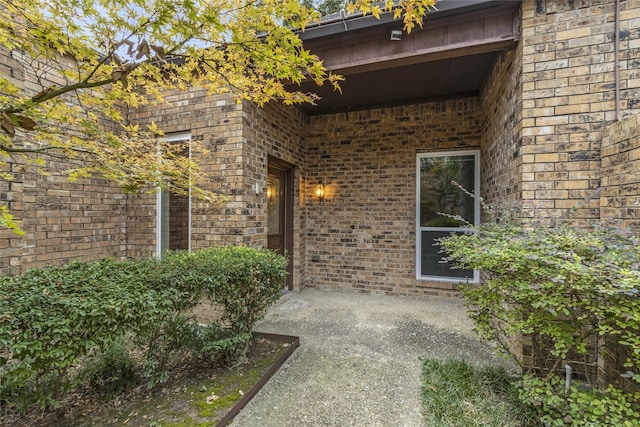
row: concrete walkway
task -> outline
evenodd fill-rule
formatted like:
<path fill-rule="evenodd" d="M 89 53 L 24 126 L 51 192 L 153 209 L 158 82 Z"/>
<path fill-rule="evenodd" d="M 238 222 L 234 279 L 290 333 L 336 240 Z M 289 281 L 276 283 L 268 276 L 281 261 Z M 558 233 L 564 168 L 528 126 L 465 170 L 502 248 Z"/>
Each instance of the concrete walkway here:
<path fill-rule="evenodd" d="M 420 402 L 420 356 L 443 359 L 461 358 L 476 364 L 505 362 L 493 358 L 491 350 L 476 339 L 461 299 L 436 297 L 428 299 L 380 296 L 306 289 L 300 292 L 290 292 L 283 296 L 256 327 L 257 331 L 299 336 L 302 344 L 285 364 L 234 420 L 233 427 L 284 427 L 323 426 L 402 427 L 423 426 Z"/>

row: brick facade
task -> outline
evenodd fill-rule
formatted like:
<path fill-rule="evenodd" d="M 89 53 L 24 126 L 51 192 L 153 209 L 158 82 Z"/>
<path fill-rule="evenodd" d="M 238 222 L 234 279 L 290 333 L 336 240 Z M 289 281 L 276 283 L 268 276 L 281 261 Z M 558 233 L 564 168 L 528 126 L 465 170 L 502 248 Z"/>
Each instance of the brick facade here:
<path fill-rule="evenodd" d="M 501 54 L 478 96 L 343 113 L 308 116 L 301 110 L 273 104 L 263 108 L 233 101 L 229 94 L 210 96 L 198 89 L 166 94 L 167 104 L 148 106 L 128 112 L 129 121 L 142 125 L 155 121 L 167 133 L 187 131 L 210 151 L 207 155 L 196 154 L 207 175 L 203 187 L 227 196 L 224 203 L 192 203 L 192 248 L 223 244 L 266 246 L 266 183 L 269 157 L 292 164 L 294 175 L 294 288 L 312 286 L 409 295 L 455 292 L 455 284 L 415 280 L 415 233 L 416 157 L 418 153 L 480 148 L 482 196 L 487 200 L 521 200 L 528 216 L 537 220 L 562 214 L 586 196 L 596 194 L 578 213 L 578 219 L 586 220 L 610 215 L 636 215 L 627 204 L 637 195 L 634 185 L 620 185 L 622 179 L 630 179 L 618 165 L 624 143 L 607 129 L 615 120 L 614 1 L 548 1 L 524 0 L 521 7 L 520 42 Z M 8 271 L 66 261 L 78 255 L 86 258 L 143 256 L 156 253 L 156 194 L 152 191 L 127 196 L 99 179 L 68 184 L 61 173 L 46 177 L 25 173 L 15 183 L 0 182 L 0 198 L 23 223 L 28 236 L 22 238 L 2 232 L 0 270 Z M 624 117 L 640 112 L 640 24 L 640 1 L 621 1 L 620 28 L 620 110 Z M 30 85 L 34 82 L 22 69 L 19 60 L 5 54 L 1 69 Z M 325 199 L 320 201 L 313 192 L 320 181 L 328 187 Z M 54 171 L 62 171 L 67 165 L 55 164 Z M 593 192 L 602 185 L 604 198 Z"/>
<path fill-rule="evenodd" d="M 128 236 L 126 232 L 126 226 L 130 197 L 123 194 L 121 190 L 109 182 L 97 179 L 81 179 L 69 184 L 66 172 L 77 165 L 73 160 L 62 158 L 49 158 L 41 168 L 47 171 L 48 175 L 38 174 L 37 167 L 19 156 L 14 163 L 8 164 L 7 169 L 14 177 L 13 181 L 0 180 L 0 205 L 6 205 L 20 223 L 25 235 L 18 236 L 6 230 L 0 230 L 0 272 L 16 273 L 28 268 L 62 263 L 77 259 L 86 260 L 109 257 L 123 258 L 127 256 Z M 61 57 L 55 65 L 31 60 L 19 51 L 10 52 L 0 47 L 0 72 L 15 84 L 24 88 L 26 94 L 34 95 L 50 85 L 63 84 L 64 80 L 56 71 L 71 59 Z M 64 101 L 74 102 L 73 97 L 67 96 Z M 17 139 L 24 136 L 18 131 Z"/>
<path fill-rule="evenodd" d="M 520 200 L 521 192 L 533 178 L 532 174 L 522 172 L 522 98 L 521 46 L 502 54 L 495 66 L 492 74 L 481 95 L 482 125 L 481 148 L 481 189 L 482 197 L 491 202 Z"/>
<path fill-rule="evenodd" d="M 225 196 L 224 203 L 193 202 L 191 245 L 194 249 L 225 244 L 267 247 L 267 176 L 270 157 L 288 163 L 293 170 L 293 286 L 417 296 L 456 294 L 456 284 L 416 279 L 416 158 L 419 153 L 480 149 L 481 170 L 480 187 L 485 201 L 521 201 L 525 216 L 535 221 L 566 215 L 568 209 L 580 206 L 573 216 L 579 222 L 611 217 L 625 220 L 631 226 L 640 225 L 640 47 L 640 0 L 621 0 L 619 43 L 616 55 L 615 0 L 523 0 L 520 12 L 520 40 L 514 47 L 501 53 L 478 96 L 409 103 L 401 106 L 309 116 L 301 110 L 272 103 L 261 109 L 247 102 L 236 103 L 230 94 L 210 96 L 198 89 L 166 93 L 167 104 L 152 105 L 127 112 L 130 122 L 144 126 L 154 120 L 165 133 L 189 131 L 193 140 L 207 148 L 208 154 L 195 154 L 207 176 L 200 186 Z M 100 179 L 82 179 L 69 184 L 64 172 L 74 165 L 71 160 L 51 159 L 46 167 L 52 174 L 45 176 L 22 164 L 8 165 L 16 181 L 0 181 L 0 204 L 6 204 L 27 233 L 21 237 L 0 229 L 0 272 L 8 273 L 79 259 L 145 257 L 156 253 L 156 195 L 153 189 L 133 196 Z M 21 55 L 0 50 L 0 71 L 35 94 L 43 88 L 36 77 L 45 68 L 28 70 Z M 601 346 L 599 358 L 588 363 L 603 382 L 616 382 L 623 369 L 620 349 Z M 322 201 L 314 193 L 319 182 L 327 187 Z M 618 67 L 619 103 L 616 102 L 616 63 Z M 531 352 L 525 344 L 521 355 L 524 361 Z"/>
<path fill-rule="evenodd" d="M 293 230 L 293 254 L 288 254 L 293 264 L 293 288 L 298 290 L 305 286 L 307 275 L 307 257 L 305 233 L 307 221 L 307 210 L 305 192 L 308 187 L 306 170 L 308 161 L 306 141 L 307 119 L 304 113 L 299 109 L 278 104 L 271 104 L 262 109 L 247 103 L 245 107 L 244 120 L 244 135 L 246 154 L 246 178 L 248 187 L 258 183 L 262 190 L 260 194 L 254 196 L 248 208 L 252 213 L 253 223 L 248 224 L 251 234 L 251 241 L 246 243 L 266 248 L 267 209 L 265 201 L 269 157 L 285 162 L 293 167 L 293 198 L 292 202 Z"/>
<path fill-rule="evenodd" d="M 600 198 L 600 210 L 603 218 L 615 218 L 624 220 L 630 226 L 637 227 L 640 223 L 640 115 L 635 115 L 614 124 L 604 130 L 602 142 L 602 155 L 601 168 L 602 184 Z"/>
<path fill-rule="evenodd" d="M 177 92 L 166 97 L 170 104 L 158 106 L 148 106 L 137 110 L 130 115 L 132 121 L 146 125 L 153 121 L 158 122 L 165 133 L 189 131 L 193 140 L 200 141 L 209 152 L 206 156 L 194 153 L 207 177 L 206 181 L 198 184 L 203 188 L 220 194 L 226 199 L 219 203 L 193 201 L 191 245 L 195 249 L 224 244 L 267 247 L 266 222 L 267 218 L 266 189 L 269 155 L 294 166 L 294 253 L 290 255 L 294 264 L 294 288 L 299 289 L 302 285 L 304 266 L 304 252 L 301 234 L 304 222 L 302 189 L 304 185 L 305 150 L 304 137 L 306 118 L 300 110 L 275 104 L 260 108 L 248 103 L 236 103 L 230 94 L 209 96 L 203 91 L 193 90 L 186 93 Z M 153 253 L 155 249 L 155 201 L 153 197 L 139 204 L 138 209 L 149 211 L 148 220 L 137 225 L 134 233 L 149 235 L 147 252 Z"/>
<path fill-rule="evenodd" d="M 14 235 L 6 230 L 0 231 L 0 270 L 8 272 L 18 272 L 27 267 L 38 267 L 78 259 L 87 260 L 108 257 L 123 257 L 126 253 L 127 238 L 123 218 L 126 214 L 128 198 L 118 188 L 103 181 L 92 179 L 83 179 L 71 184 L 65 175 L 55 172 L 56 165 L 52 165 L 54 172 L 47 176 L 31 173 L 17 174 L 16 180 L 8 183 L 2 183 L 4 188 L 0 190 L 0 202 L 5 203 L 21 224 L 26 234 L 22 236 Z"/>
<path fill-rule="evenodd" d="M 601 143 L 604 129 L 616 119 L 615 82 L 615 1 L 609 0 L 570 1 L 540 1 L 528 0 L 523 2 L 521 35 L 523 85 L 522 126 L 523 143 L 521 157 L 524 188 L 521 197 L 532 218 L 551 217 L 566 214 L 568 208 L 581 206 L 574 215 L 578 219 L 598 219 L 600 203 L 596 191 L 601 184 L 600 165 Z M 639 113 L 640 81 L 640 50 L 638 44 L 639 35 L 640 3 L 636 0 L 621 1 L 619 54 L 620 84 L 620 109 L 623 116 Z"/>
<path fill-rule="evenodd" d="M 243 211 L 246 195 L 249 189 L 244 187 L 243 153 L 245 149 L 243 142 L 243 113 L 241 104 L 237 104 L 227 95 L 207 96 L 206 91 L 194 89 L 186 92 L 176 91 L 165 95 L 166 104 L 146 106 L 130 112 L 130 121 L 144 125 L 150 124 L 153 120 L 166 134 L 189 131 L 192 139 L 209 151 L 206 155 L 194 153 L 202 169 L 206 171 L 206 181 L 197 183 L 202 188 L 224 196 L 226 201 L 218 203 L 207 203 L 193 200 L 192 209 L 192 231 L 191 244 L 194 249 L 223 244 L 243 244 L 246 224 Z M 146 221 L 140 221 L 132 232 L 146 236 L 146 256 L 156 252 L 156 196 L 152 194 L 139 202 L 137 207 L 146 217 Z"/>
<path fill-rule="evenodd" d="M 480 103 L 476 97 L 382 109 L 311 117 L 309 121 L 308 142 L 308 180 L 311 185 L 307 192 L 307 230 L 305 236 L 308 254 L 306 284 L 331 289 L 341 289 L 409 295 L 445 294 L 456 287 L 451 283 L 436 283 L 416 280 L 416 154 L 426 152 L 479 148 L 481 135 Z M 320 201 L 314 194 L 315 184 L 321 182 L 326 185 L 326 197 Z"/>
<path fill-rule="evenodd" d="M 634 115 L 613 124 L 606 128 L 603 133 L 602 144 L 601 175 L 602 179 L 600 197 L 600 213 L 602 218 L 615 218 L 623 221 L 623 225 L 636 230 L 640 223 L 640 115 Z M 629 356 L 627 348 L 615 344 L 615 340 L 604 337 L 599 347 L 598 367 L 598 375 L 599 385 L 614 384 L 628 391 L 638 390 L 639 385 L 632 380 L 621 376 L 629 370 L 624 364 Z"/>

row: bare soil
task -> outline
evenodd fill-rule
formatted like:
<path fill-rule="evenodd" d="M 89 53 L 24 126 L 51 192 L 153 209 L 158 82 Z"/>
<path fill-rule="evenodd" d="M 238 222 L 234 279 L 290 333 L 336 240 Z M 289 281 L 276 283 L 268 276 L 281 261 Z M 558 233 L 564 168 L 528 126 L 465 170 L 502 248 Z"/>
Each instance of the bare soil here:
<path fill-rule="evenodd" d="M 91 389 L 82 390 L 71 394 L 65 407 L 57 411 L 41 412 L 33 412 L 21 417 L 8 413 L 0 414 L 0 425 L 63 427 L 108 426 L 189 427 L 198 426 L 215 426 L 225 415 L 259 380 L 266 371 L 287 349 L 290 345 L 260 337 L 253 340 L 245 358 L 234 366 L 222 366 L 202 361 L 190 361 L 175 367 L 168 382 L 149 391 L 144 385 L 140 385 L 124 393 L 109 398 Z"/>

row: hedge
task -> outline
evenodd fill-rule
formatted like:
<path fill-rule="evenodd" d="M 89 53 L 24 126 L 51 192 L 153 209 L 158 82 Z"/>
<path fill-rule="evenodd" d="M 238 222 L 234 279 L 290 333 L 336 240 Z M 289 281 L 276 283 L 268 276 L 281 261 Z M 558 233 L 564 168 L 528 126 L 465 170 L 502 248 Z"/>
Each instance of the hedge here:
<path fill-rule="evenodd" d="M 62 266 L 30 270 L 20 275 L 0 277 L 0 404 L 26 411 L 35 404 L 43 407 L 63 405 L 66 392 L 88 381 L 81 368 L 94 364 L 102 355 L 112 353 L 114 348 L 122 348 L 123 339 L 132 344 L 127 351 L 135 351 L 149 387 L 168 379 L 170 362 L 187 354 L 217 358 L 232 358 L 244 349 L 254 325 L 265 309 L 277 299 L 286 277 L 286 259 L 270 251 L 239 247 L 221 247 L 192 252 L 168 252 L 160 260 L 153 258 L 126 261 L 104 260 L 93 262 L 73 262 Z M 219 321 L 208 325 L 199 325 L 189 312 L 204 297 L 221 306 L 223 315 Z"/>

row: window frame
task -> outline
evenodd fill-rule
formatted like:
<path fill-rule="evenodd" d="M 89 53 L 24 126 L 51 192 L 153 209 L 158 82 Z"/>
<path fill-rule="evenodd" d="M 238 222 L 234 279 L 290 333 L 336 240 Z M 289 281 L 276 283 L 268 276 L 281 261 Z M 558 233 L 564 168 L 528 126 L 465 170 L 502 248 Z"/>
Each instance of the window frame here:
<path fill-rule="evenodd" d="M 169 195 L 159 187 L 156 187 L 156 257 L 160 258 L 163 252 L 167 251 L 168 244 L 163 237 L 163 225 L 166 214 L 163 207 L 165 198 Z M 182 131 L 178 132 L 168 133 L 158 142 L 158 156 L 161 156 L 161 152 L 160 143 L 166 143 L 179 142 L 188 141 L 188 158 L 192 159 L 192 149 L 191 145 L 192 135 L 190 131 Z M 188 201 L 188 227 L 187 234 L 188 246 L 187 250 L 191 253 L 192 247 L 192 202 L 191 189 L 190 187 L 187 195 Z"/>
<path fill-rule="evenodd" d="M 465 190 L 472 191 L 476 196 L 474 199 L 474 217 L 473 224 L 477 226 L 480 220 L 480 150 L 469 150 L 446 151 L 418 153 L 416 159 L 416 257 L 416 279 L 422 281 L 434 281 L 455 283 L 464 282 L 476 284 L 479 283 L 479 270 L 473 270 L 473 278 L 454 277 L 425 275 L 422 274 L 422 231 L 459 232 L 471 231 L 470 227 L 421 227 L 420 221 L 421 215 L 421 208 L 420 204 L 421 196 L 421 161 L 423 158 L 442 157 L 451 157 L 474 156 L 474 188 Z"/>

